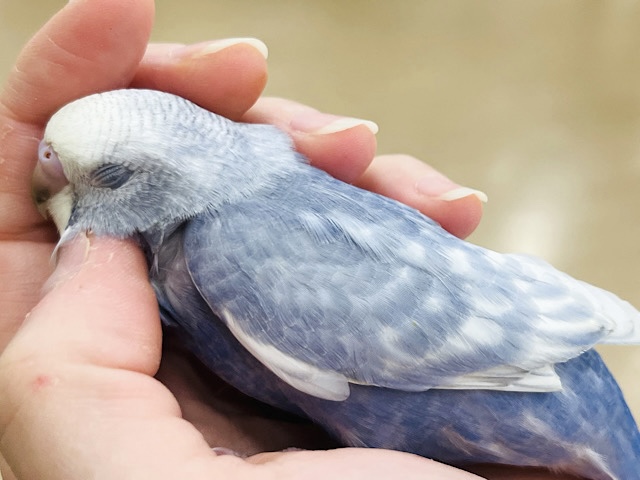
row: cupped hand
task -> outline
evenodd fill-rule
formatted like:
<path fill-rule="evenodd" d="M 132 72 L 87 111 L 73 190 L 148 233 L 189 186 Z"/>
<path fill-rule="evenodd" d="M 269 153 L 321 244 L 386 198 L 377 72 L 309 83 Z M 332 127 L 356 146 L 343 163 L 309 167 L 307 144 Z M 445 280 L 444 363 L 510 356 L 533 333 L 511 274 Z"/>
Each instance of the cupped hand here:
<path fill-rule="evenodd" d="M 436 219 L 452 232 L 462 237 L 473 231 L 481 216 L 479 194 L 461 188 L 421 162 L 406 156 L 375 157 L 375 126 L 368 122 L 325 114 L 283 99 L 258 99 L 266 81 L 265 50 L 258 41 L 238 39 L 191 45 L 147 45 L 153 18 L 153 3 L 149 0 L 77 0 L 66 5 L 25 47 L 0 96 L 0 393 L 0 465 L 4 479 L 165 478 L 290 478 L 294 477 L 389 478 L 475 478 L 469 474 L 412 455 L 380 450 L 345 449 L 259 454 L 243 458 L 212 453 L 210 446 L 222 446 L 247 454 L 293 446 L 314 446 L 316 430 L 266 415 L 261 407 L 246 403 L 222 384 L 203 383 L 187 358 L 173 348 L 166 351 L 158 374 L 162 351 L 161 331 L 156 302 L 147 280 L 147 264 L 136 246 L 128 241 L 82 236 L 63 248 L 54 270 L 49 257 L 58 238 L 50 223 L 41 218 L 31 202 L 30 181 L 38 143 L 48 117 L 65 103 L 91 93 L 130 86 L 160 89 L 181 95 L 211 110 L 237 120 L 271 122 L 288 131 L 298 147 L 315 164 L 342 179 L 402 200 Z"/>

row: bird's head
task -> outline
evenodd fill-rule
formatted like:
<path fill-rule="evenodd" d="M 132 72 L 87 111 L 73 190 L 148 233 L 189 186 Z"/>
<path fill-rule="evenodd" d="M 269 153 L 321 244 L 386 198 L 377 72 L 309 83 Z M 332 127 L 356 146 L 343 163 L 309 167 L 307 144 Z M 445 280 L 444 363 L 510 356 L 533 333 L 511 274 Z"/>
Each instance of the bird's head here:
<path fill-rule="evenodd" d="M 217 201 L 223 201 L 233 188 L 230 184 L 243 175 L 237 153 L 237 144 L 247 144 L 240 125 L 213 114 L 177 96 L 151 90 L 116 90 L 86 97 L 70 103 L 55 113 L 48 123 L 39 150 L 39 159 L 33 176 L 33 195 L 38 208 L 53 219 L 64 240 L 80 231 L 90 230 L 98 234 L 125 237 L 190 217 Z"/>

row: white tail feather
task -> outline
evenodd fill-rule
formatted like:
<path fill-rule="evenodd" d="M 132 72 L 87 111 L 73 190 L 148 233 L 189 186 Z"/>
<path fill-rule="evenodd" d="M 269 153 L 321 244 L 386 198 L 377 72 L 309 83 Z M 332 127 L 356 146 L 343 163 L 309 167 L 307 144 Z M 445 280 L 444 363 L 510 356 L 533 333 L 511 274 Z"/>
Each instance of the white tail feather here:
<path fill-rule="evenodd" d="M 599 313 L 611 326 L 611 332 L 598 343 L 605 344 L 640 344 L 640 312 L 628 302 L 621 299 L 612 293 L 594 286 L 588 285 L 589 289 L 589 294 L 593 296 L 595 304 L 599 304 Z"/>

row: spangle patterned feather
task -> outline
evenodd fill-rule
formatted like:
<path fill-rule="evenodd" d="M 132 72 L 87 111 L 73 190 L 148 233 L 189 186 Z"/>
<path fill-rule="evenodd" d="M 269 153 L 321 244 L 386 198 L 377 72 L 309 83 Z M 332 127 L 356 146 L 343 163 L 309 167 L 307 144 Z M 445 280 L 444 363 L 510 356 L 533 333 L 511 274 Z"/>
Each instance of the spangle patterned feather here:
<path fill-rule="evenodd" d="M 569 277 L 540 260 L 523 255 L 501 254 L 467 243 L 447 233 L 437 223 L 403 204 L 346 184 L 313 167 L 294 149 L 286 134 L 271 126 L 234 123 L 171 94 L 145 90 L 120 90 L 85 97 L 62 108 L 48 123 L 34 177 L 34 198 L 55 220 L 63 243 L 82 230 L 121 238 L 137 236 L 148 251 L 150 274 L 165 324 L 215 373 L 250 396 L 315 421 L 345 445 L 389 448 L 411 452 L 458 466 L 481 463 L 541 466 L 594 479 L 640 480 L 640 433 L 615 381 L 592 346 L 602 343 L 640 344 L 640 315 L 632 306 L 608 292 Z"/>

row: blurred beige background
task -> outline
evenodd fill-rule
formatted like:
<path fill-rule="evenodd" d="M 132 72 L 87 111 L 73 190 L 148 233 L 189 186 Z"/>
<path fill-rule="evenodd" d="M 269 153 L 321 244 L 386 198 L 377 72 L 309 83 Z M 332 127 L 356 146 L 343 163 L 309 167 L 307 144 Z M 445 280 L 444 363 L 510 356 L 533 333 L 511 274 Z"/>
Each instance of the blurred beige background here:
<path fill-rule="evenodd" d="M 461 183 L 483 190 L 489 194 L 484 220 L 471 240 L 497 250 L 527 252 L 541 256 L 572 275 L 611 290 L 640 306 L 640 54 L 640 4 L 632 1 L 549 0 L 527 1 L 404 0 L 400 2 L 363 0 L 269 1 L 158 0 L 154 40 L 189 42 L 232 36 L 256 36 L 270 47 L 270 80 L 267 93 L 301 100 L 323 110 L 377 121 L 380 153 L 405 152 L 426 160 Z M 5 78 L 22 44 L 64 1 L 38 0 L 0 0 L 0 81 Z M 640 418 L 640 346 L 601 349 L 625 390 L 636 414 Z"/>

